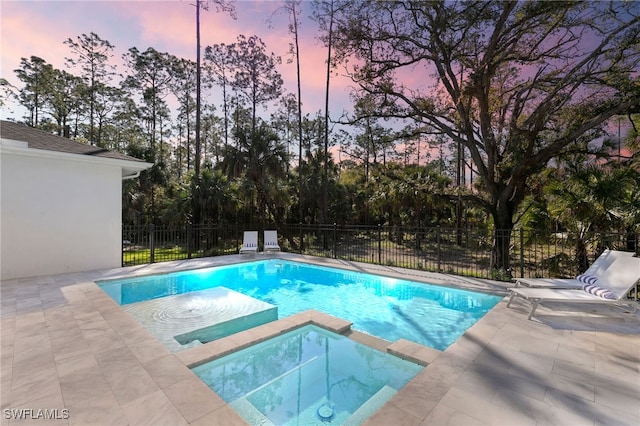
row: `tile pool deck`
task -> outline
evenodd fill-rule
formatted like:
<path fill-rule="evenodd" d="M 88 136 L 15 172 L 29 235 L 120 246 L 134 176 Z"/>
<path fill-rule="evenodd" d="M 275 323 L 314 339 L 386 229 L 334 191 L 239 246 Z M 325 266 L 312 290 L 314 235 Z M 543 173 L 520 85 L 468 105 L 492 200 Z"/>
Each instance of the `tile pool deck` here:
<path fill-rule="evenodd" d="M 402 340 L 391 344 L 349 330 L 349 323 L 312 310 L 200 346 L 172 354 L 96 285 L 94 280 L 149 274 L 219 265 L 268 257 L 279 257 L 423 281 L 505 293 L 505 283 L 282 253 L 275 255 L 237 255 L 0 282 L 1 316 L 0 399 L 2 411 L 0 425 L 26 424 L 45 425 L 243 425 L 244 421 L 190 371 L 188 367 L 303 324 L 314 323 L 346 334 L 359 341 L 429 365 L 364 424 L 378 425 L 640 425 L 640 309 L 632 313 L 610 305 L 541 305 L 533 321 L 527 321 L 528 305 L 516 301 L 509 310 L 504 299 L 444 353 Z M 15 420 L 18 409 L 32 409 L 31 417 L 37 417 L 39 408 L 57 414 L 58 420 Z"/>

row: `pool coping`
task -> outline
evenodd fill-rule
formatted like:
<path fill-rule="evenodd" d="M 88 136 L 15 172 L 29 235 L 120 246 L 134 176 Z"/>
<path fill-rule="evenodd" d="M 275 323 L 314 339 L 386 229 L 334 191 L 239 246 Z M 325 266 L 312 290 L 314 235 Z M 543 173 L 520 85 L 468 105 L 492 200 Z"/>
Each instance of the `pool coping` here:
<path fill-rule="evenodd" d="M 362 344 L 423 366 L 427 366 L 441 352 L 434 349 L 403 339 L 397 341 L 393 343 L 351 329 L 352 323 L 348 321 L 316 310 L 311 309 L 249 329 L 231 335 L 208 343 L 180 351 L 175 354 L 188 368 L 192 368 L 289 332 L 308 325 L 314 325 L 335 333 L 342 335 Z"/>

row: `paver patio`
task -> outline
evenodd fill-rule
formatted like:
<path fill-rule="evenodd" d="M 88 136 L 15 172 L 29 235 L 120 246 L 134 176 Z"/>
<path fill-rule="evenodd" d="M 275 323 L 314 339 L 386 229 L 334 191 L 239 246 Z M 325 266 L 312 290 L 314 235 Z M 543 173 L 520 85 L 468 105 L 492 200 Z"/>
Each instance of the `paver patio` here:
<path fill-rule="evenodd" d="M 93 280 L 218 265 L 250 259 L 255 255 L 235 255 L 124 268 L 5 281 L 1 282 L 1 424 L 72 425 L 232 425 L 246 423 L 186 367 L 309 321 L 342 330 L 346 323 L 313 310 L 173 355 L 97 286 Z M 371 425 L 640 425 L 640 310 L 634 312 L 608 305 L 542 305 L 533 321 L 526 320 L 528 306 L 517 301 L 508 310 L 504 299 L 445 352 L 440 352 L 404 341 L 392 343 L 388 350 L 429 364 L 426 368 L 365 423 Z M 275 256 L 435 283 L 444 283 L 505 293 L 505 283 L 281 253 Z M 350 337 L 374 346 L 387 345 L 355 331 Z M 37 418 L 19 420 L 14 418 L 20 413 Z M 60 418 L 44 421 L 45 414 Z"/>

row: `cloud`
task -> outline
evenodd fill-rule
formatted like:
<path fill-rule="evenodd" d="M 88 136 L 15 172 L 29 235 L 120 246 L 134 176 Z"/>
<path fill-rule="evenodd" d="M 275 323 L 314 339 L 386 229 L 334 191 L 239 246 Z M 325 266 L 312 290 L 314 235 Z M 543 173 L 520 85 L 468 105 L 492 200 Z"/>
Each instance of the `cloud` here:
<path fill-rule="evenodd" d="M 38 56 L 57 67 L 64 66 L 64 55 L 68 53 L 68 48 L 62 44 L 64 37 L 56 37 L 57 32 L 48 33 L 44 31 L 34 31 L 26 29 L 39 28 L 45 28 L 50 25 L 50 20 L 46 15 L 30 14 L 28 2 L 3 2 L 1 11 L 2 65 L 2 76 L 9 79 L 13 74 L 13 70 L 18 68 L 22 57 Z"/>

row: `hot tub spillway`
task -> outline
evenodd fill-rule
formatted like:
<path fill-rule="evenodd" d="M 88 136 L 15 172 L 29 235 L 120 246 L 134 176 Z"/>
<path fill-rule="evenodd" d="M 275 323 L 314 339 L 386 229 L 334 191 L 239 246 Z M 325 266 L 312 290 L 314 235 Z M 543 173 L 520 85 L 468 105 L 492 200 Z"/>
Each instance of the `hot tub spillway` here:
<path fill-rule="evenodd" d="M 137 320 L 171 351 L 176 352 L 278 319 L 278 307 L 223 287 L 217 287 L 209 289 L 181 294 L 125 305 L 124 309 Z"/>

